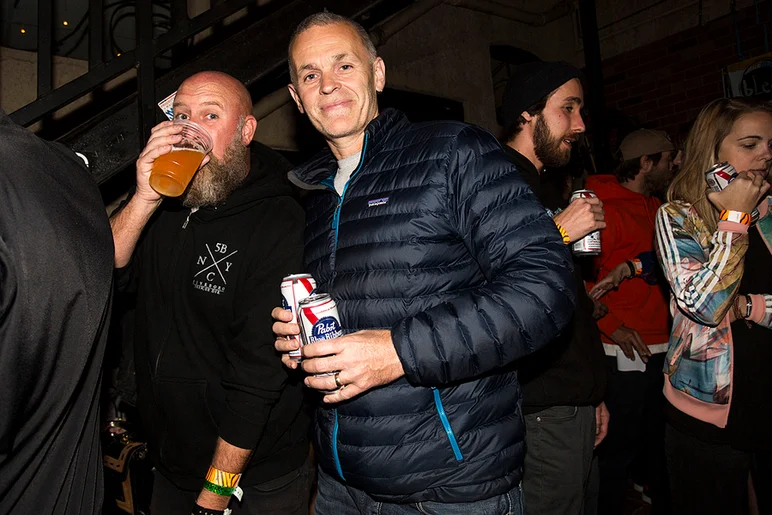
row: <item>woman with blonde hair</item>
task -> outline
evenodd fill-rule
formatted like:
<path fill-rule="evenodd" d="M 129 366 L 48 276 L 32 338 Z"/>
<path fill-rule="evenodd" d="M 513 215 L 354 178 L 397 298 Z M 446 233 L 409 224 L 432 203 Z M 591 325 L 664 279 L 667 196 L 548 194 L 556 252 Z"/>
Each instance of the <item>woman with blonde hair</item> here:
<path fill-rule="evenodd" d="M 682 170 L 669 187 L 666 204 L 657 213 L 656 251 L 670 287 L 673 323 L 665 365 L 665 394 L 667 402 L 666 450 L 674 513 L 732 515 L 746 512 L 749 472 L 753 478 L 761 512 L 770 514 L 772 447 L 772 295 L 757 292 L 772 292 L 772 216 L 768 216 L 772 197 L 767 197 L 769 168 L 772 163 L 772 108 L 764 104 L 738 99 L 720 99 L 703 108 L 687 138 Z M 709 191 L 704 172 L 718 162 L 729 162 L 740 174 L 722 192 Z M 757 223 L 751 227 L 751 214 L 757 208 L 761 214 Z"/>

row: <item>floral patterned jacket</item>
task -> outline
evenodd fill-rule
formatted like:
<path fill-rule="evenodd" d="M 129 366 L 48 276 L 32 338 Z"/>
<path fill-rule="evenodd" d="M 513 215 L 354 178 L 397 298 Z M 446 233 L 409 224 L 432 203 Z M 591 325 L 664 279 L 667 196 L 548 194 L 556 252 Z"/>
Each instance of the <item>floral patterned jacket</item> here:
<path fill-rule="evenodd" d="M 658 211 L 656 221 L 656 249 L 659 261 L 671 290 L 671 311 L 673 322 L 664 371 L 666 378 L 664 392 L 669 402 L 688 415 L 720 427 L 726 427 L 730 407 L 733 369 L 732 334 L 730 323 L 731 308 L 743 275 L 745 254 L 749 243 L 748 226 L 731 222 L 719 222 L 717 230 L 712 234 L 690 204 L 677 201 L 664 204 Z M 772 294 L 752 295 L 753 308 L 750 320 L 766 327 L 772 327 Z M 772 216 L 768 216 L 772 205 L 772 196 L 760 206 L 761 218 L 752 230 L 758 230 L 772 253 Z"/>

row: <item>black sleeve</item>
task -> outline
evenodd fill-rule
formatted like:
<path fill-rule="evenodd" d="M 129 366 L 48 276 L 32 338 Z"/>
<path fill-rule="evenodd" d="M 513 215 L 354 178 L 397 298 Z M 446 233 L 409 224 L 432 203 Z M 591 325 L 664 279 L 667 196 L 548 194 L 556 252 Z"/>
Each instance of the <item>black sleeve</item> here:
<path fill-rule="evenodd" d="M 260 220 L 255 220 L 255 238 L 260 250 L 251 261 L 251 267 L 234 305 L 236 317 L 229 331 L 233 336 L 229 343 L 227 354 L 229 365 L 221 383 L 226 390 L 226 413 L 219 427 L 220 437 L 229 443 L 240 448 L 253 449 L 260 439 L 271 410 L 279 399 L 288 378 L 288 373 L 274 347 L 271 312 L 273 308 L 280 305 L 280 284 L 284 276 L 303 271 L 303 246 L 304 214 L 299 205 L 292 199 L 285 197 L 270 209 L 271 214 Z"/>

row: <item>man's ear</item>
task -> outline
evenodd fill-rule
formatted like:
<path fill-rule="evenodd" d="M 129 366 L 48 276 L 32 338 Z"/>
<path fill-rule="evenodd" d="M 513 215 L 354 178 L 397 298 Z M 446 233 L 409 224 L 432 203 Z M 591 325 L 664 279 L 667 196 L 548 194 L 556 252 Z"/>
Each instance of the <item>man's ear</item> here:
<path fill-rule="evenodd" d="M 383 91 L 386 81 L 386 73 L 385 64 L 381 57 L 377 57 L 373 63 L 374 79 L 376 91 L 379 93 Z"/>
<path fill-rule="evenodd" d="M 248 115 L 245 119 L 242 128 L 242 143 L 248 146 L 254 137 L 256 131 L 257 123 L 256 118 L 252 115 Z"/>
<path fill-rule="evenodd" d="M 535 117 L 526 111 L 523 111 L 520 116 L 528 122 L 531 122 L 533 119 Z"/>
<path fill-rule="evenodd" d="M 294 85 L 291 82 L 288 86 L 289 91 L 298 108 L 301 113 L 305 114 L 305 112 L 302 103 Z"/>
<path fill-rule="evenodd" d="M 653 161 L 646 155 L 644 155 L 639 158 L 639 168 L 642 174 L 649 173 L 653 169 L 654 165 Z"/>

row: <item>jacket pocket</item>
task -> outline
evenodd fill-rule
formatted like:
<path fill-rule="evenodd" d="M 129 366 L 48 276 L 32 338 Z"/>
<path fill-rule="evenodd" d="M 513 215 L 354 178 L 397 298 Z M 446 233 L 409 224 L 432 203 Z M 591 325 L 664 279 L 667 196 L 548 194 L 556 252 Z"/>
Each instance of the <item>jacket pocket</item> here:
<path fill-rule="evenodd" d="M 435 387 L 432 387 L 436 409 L 439 417 L 448 439 L 456 460 L 461 461 L 464 459 L 462 454 L 454 433 L 449 421 L 442 402 L 439 390 Z"/>
<path fill-rule="evenodd" d="M 163 433 L 158 437 L 161 462 L 170 472 L 183 475 L 203 475 L 207 470 L 216 445 L 218 433 L 216 424 L 208 408 L 206 394 L 207 384 L 205 380 L 183 379 L 158 379 L 155 385 L 155 396 L 157 400 L 157 411 L 164 422 Z"/>

